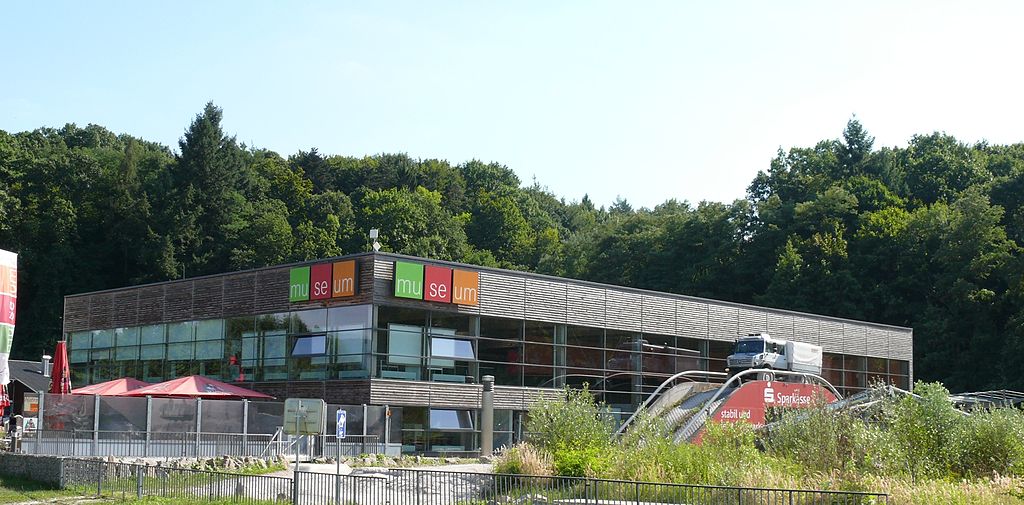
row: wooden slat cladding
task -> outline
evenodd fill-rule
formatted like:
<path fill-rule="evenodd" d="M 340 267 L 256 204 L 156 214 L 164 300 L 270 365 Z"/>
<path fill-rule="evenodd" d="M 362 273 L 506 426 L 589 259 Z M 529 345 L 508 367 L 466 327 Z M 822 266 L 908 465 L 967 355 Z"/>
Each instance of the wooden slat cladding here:
<path fill-rule="evenodd" d="M 333 298 L 331 303 L 340 303 L 348 305 L 366 304 L 372 303 L 374 291 L 373 287 L 375 272 L 375 263 L 373 257 L 364 257 L 356 259 L 358 282 L 355 296 L 346 298 Z"/>
<path fill-rule="evenodd" d="M 392 290 L 393 261 L 404 260 L 471 270 L 475 267 L 382 254 L 358 256 L 359 288 L 354 297 L 290 304 L 288 300 L 289 266 L 219 275 L 68 297 L 65 301 L 65 332 L 198 319 L 254 315 L 323 306 L 374 303 L 487 316 L 521 319 L 695 338 L 732 341 L 737 335 L 765 331 L 779 339 L 790 339 L 822 345 L 828 352 L 912 359 L 912 330 L 754 307 L 676 295 L 647 292 L 512 271 L 480 269 L 479 306 L 464 306 L 394 298 Z M 330 259 L 308 264 L 335 261 Z"/>
<path fill-rule="evenodd" d="M 606 320 L 606 309 L 605 290 L 600 288 L 570 284 L 567 287 L 567 322 L 572 325 L 585 326 L 604 327 Z"/>
<path fill-rule="evenodd" d="M 253 273 L 246 273 L 227 276 L 223 279 L 223 315 L 228 316 L 250 315 L 255 313 L 255 295 L 257 276 Z"/>
<path fill-rule="evenodd" d="M 566 323 L 566 312 L 567 288 L 566 283 L 546 280 L 527 279 L 525 281 L 525 319 L 549 322 Z"/>
<path fill-rule="evenodd" d="M 179 321 L 192 319 L 192 305 L 193 281 L 184 281 L 165 285 L 164 296 L 164 317 L 166 321 Z"/>
<path fill-rule="evenodd" d="M 716 340 L 734 341 L 738 333 L 737 308 L 729 306 L 722 306 L 709 304 L 709 333 L 708 338 Z"/>
<path fill-rule="evenodd" d="M 258 272 L 255 290 L 255 299 L 254 306 L 256 313 L 266 313 L 287 311 L 289 307 L 288 297 L 289 293 L 289 268 L 279 268 L 270 270 L 263 270 Z"/>
<path fill-rule="evenodd" d="M 394 265 L 392 261 L 384 260 L 373 260 L 373 265 L 372 284 L 368 284 L 372 292 L 372 297 L 375 303 L 387 302 L 389 303 L 397 300 L 392 296 L 393 290 L 393 285 Z"/>
<path fill-rule="evenodd" d="M 612 290 L 606 290 L 606 318 L 608 328 L 613 329 L 631 331 L 642 331 L 642 295 L 636 293 Z"/>
<path fill-rule="evenodd" d="M 667 335 L 674 335 L 676 330 L 676 306 L 675 301 L 669 298 L 644 295 L 642 298 L 642 331 L 646 333 L 653 333 Z"/>
<path fill-rule="evenodd" d="M 113 326 L 120 327 L 135 326 L 138 321 L 138 291 L 123 291 L 114 293 L 113 300 L 112 316 L 111 319 Z"/>
<path fill-rule="evenodd" d="M 911 361 L 913 359 L 912 336 L 912 332 L 907 331 L 889 330 L 889 357 L 893 359 L 898 359 Z"/>
<path fill-rule="evenodd" d="M 63 324 L 65 333 L 89 329 L 89 306 L 91 301 L 91 297 L 83 296 L 81 297 L 66 297 L 65 300 Z"/>
<path fill-rule="evenodd" d="M 427 406 L 437 408 L 480 408 L 480 396 L 482 392 L 482 386 L 478 384 L 462 384 L 431 382 L 419 382 L 379 379 L 372 379 L 370 387 L 370 403 L 378 405 L 415 406 Z"/>
<path fill-rule="evenodd" d="M 843 345 L 842 349 L 845 354 L 866 355 L 867 345 L 866 327 L 862 325 L 848 323 L 844 323 Z"/>
<path fill-rule="evenodd" d="M 334 404 L 353 405 L 369 404 L 371 397 L 371 389 L 369 380 L 363 381 L 327 381 L 324 388 L 324 394 L 323 398 L 326 402 Z"/>
<path fill-rule="evenodd" d="M 840 353 L 844 353 L 844 334 L 843 323 L 829 320 L 821 320 L 819 323 L 819 345 L 823 347 L 824 352 Z"/>
<path fill-rule="evenodd" d="M 489 272 L 480 272 L 480 287 L 479 302 L 482 315 L 512 318 L 525 318 L 525 279 L 517 277 Z"/>
<path fill-rule="evenodd" d="M 767 330 L 767 313 L 760 310 L 754 310 L 746 308 L 739 308 L 737 320 L 738 328 L 738 334 L 743 335 L 766 332 Z"/>
<path fill-rule="evenodd" d="M 676 334 L 682 336 L 699 339 L 707 338 L 709 333 L 708 304 L 700 302 L 685 300 L 677 300 L 677 311 Z"/>
<path fill-rule="evenodd" d="M 207 319 L 218 318 L 223 315 L 223 306 L 224 284 L 225 277 L 213 277 L 209 278 L 198 279 L 194 281 L 194 290 L 192 319 Z"/>
<path fill-rule="evenodd" d="M 113 294 L 109 293 L 102 293 L 93 296 L 90 303 L 89 314 L 89 323 L 90 329 L 95 328 L 111 328 L 112 326 Z"/>
<path fill-rule="evenodd" d="M 773 337 L 788 340 L 795 340 L 794 333 L 794 320 L 793 316 L 769 312 L 767 315 L 768 333 Z"/>
<path fill-rule="evenodd" d="M 874 327 L 866 327 L 866 355 L 874 357 L 889 357 L 888 344 L 888 334 L 886 330 Z"/>
<path fill-rule="evenodd" d="M 793 337 L 795 341 L 809 343 L 818 345 L 820 341 L 820 324 L 819 320 L 798 316 L 794 316 L 793 321 L 794 329 L 794 333 Z M 833 350 L 828 350 L 828 352 L 837 352 Z"/>
<path fill-rule="evenodd" d="M 164 321 L 164 285 L 142 287 L 138 289 L 138 324 L 142 325 L 149 324 L 155 324 Z"/>
<path fill-rule="evenodd" d="M 532 407 L 535 403 L 543 399 L 552 400 L 557 400 L 563 398 L 563 391 L 556 389 L 547 389 L 509 386 L 495 386 L 494 391 L 494 408 L 499 409 L 526 410 Z"/>

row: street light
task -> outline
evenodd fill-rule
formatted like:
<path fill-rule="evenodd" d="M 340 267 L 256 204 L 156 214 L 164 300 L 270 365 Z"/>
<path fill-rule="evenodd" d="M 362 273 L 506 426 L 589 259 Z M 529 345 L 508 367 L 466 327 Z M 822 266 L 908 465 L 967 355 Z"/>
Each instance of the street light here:
<path fill-rule="evenodd" d="M 369 237 L 372 241 L 372 247 L 374 251 L 379 251 L 381 247 L 380 243 L 378 241 L 379 231 L 376 227 L 369 230 Z"/>

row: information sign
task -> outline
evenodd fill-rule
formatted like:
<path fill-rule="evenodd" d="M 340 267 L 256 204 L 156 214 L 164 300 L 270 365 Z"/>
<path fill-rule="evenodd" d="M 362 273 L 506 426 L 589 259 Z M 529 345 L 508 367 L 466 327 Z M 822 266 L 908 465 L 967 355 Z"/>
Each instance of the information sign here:
<path fill-rule="evenodd" d="M 336 422 L 337 420 L 336 435 L 337 439 L 341 440 L 346 438 L 347 424 L 347 412 L 343 408 L 339 408 L 336 413 Z"/>
<path fill-rule="evenodd" d="M 321 399 L 290 398 L 285 400 L 284 423 L 284 433 L 291 435 L 323 435 L 326 424 L 326 403 Z"/>

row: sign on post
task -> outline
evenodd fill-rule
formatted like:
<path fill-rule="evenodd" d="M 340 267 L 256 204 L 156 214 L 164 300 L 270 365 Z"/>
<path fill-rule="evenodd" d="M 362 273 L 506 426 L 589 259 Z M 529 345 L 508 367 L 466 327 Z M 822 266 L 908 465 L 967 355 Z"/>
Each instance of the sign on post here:
<path fill-rule="evenodd" d="M 336 413 L 336 438 L 340 440 L 346 438 L 347 422 L 347 412 L 343 408 L 339 408 Z"/>
<path fill-rule="evenodd" d="M 284 433 L 291 435 L 321 435 L 325 432 L 326 420 L 326 403 L 321 399 L 288 398 L 285 402 L 283 425 Z"/>

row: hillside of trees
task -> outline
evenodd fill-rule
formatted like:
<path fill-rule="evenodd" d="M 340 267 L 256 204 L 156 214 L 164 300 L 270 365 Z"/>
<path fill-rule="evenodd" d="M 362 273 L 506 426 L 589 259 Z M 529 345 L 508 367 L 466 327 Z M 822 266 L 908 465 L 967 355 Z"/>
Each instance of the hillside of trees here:
<path fill-rule="evenodd" d="M 365 251 L 369 227 L 381 228 L 383 250 L 441 259 L 535 271 L 542 273 L 914 327 L 916 378 L 942 381 L 953 391 L 999 388 L 1024 389 L 1024 254 L 1024 145 L 966 144 L 942 133 L 915 135 L 905 148 L 877 148 L 859 121 L 850 120 L 840 138 L 779 152 L 750 183 L 747 197 L 730 203 L 668 201 L 652 209 L 631 207 L 625 199 L 599 209 L 588 199 L 568 202 L 537 184 L 526 185 L 505 165 L 475 161 L 458 164 L 394 153 L 359 158 L 324 154 L 312 149 L 287 156 L 241 144 L 221 129 L 222 110 L 209 103 L 187 128 L 176 149 L 91 125 L 0 134 L 0 248 L 20 253 L 20 285 L 15 357 L 36 358 L 60 337 L 63 295 Z"/>

